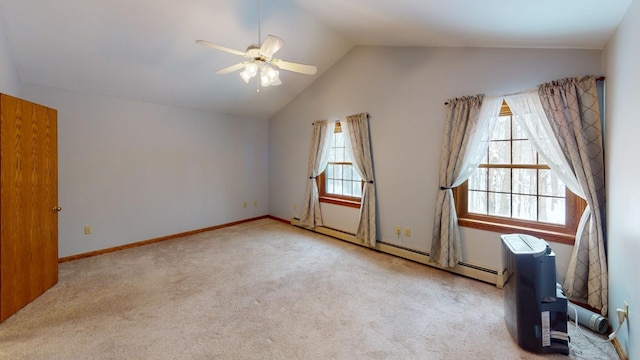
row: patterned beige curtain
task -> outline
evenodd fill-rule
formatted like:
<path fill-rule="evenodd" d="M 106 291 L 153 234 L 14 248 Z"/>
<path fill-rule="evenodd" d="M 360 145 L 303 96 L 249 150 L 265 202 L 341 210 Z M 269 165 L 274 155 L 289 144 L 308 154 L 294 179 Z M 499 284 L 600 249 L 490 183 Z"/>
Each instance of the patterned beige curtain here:
<path fill-rule="evenodd" d="M 487 148 L 489 136 L 496 121 L 491 120 L 496 118 L 499 112 L 500 98 L 489 98 L 486 106 L 482 106 L 484 95 L 474 96 L 448 100 L 448 111 L 443 139 L 439 177 L 440 189 L 437 198 L 432 240 L 430 255 L 430 260 L 444 267 L 453 267 L 461 260 L 460 237 L 458 223 L 452 189 L 465 181 L 475 169 Z"/>
<path fill-rule="evenodd" d="M 332 133 L 334 122 L 329 127 L 328 120 L 314 122 L 313 127 L 312 141 L 310 147 L 308 170 L 307 174 L 308 176 L 303 206 L 300 221 L 301 225 L 309 228 L 313 228 L 323 225 L 319 199 L 319 192 L 317 184 L 317 177 L 326 167 L 328 163 L 328 152 L 330 131 Z"/>
<path fill-rule="evenodd" d="M 562 151 L 573 171 L 584 194 L 588 205 L 581 219 L 576 235 L 574 248 L 564 286 L 569 298 L 587 303 L 591 306 L 600 309 L 603 314 L 607 312 L 608 286 L 607 262 L 605 251 L 605 181 L 602 131 L 595 77 L 590 76 L 582 78 L 571 78 L 559 80 L 539 86 L 538 93 L 547 117 Z"/>
<path fill-rule="evenodd" d="M 376 243 L 376 200 L 372 158 L 369 129 L 368 114 L 362 112 L 361 114 L 353 115 L 347 117 L 345 122 L 348 135 L 347 140 L 348 144 L 347 148 L 351 150 L 351 157 L 354 161 L 355 168 L 364 182 L 358 226 L 356 234 L 357 238 L 363 240 L 365 245 L 374 247 Z"/>

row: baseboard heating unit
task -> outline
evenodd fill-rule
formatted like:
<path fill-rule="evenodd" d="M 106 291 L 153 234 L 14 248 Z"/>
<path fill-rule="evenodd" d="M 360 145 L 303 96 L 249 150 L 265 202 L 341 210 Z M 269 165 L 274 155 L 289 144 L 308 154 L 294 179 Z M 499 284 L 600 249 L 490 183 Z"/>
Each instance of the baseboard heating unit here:
<path fill-rule="evenodd" d="M 495 285 L 499 288 L 503 287 L 508 276 L 505 270 L 490 269 L 486 267 L 464 262 L 459 262 L 454 268 L 444 268 L 435 263 L 429 261 L 429 253 L 408 248 L 397 245 L 384 242 L 377 242 L 373 249 L 392 255 L 444 270 L 488 283 Z M 290 220 L 292 225 L 311 231 L 329 236 L 359 245 L 365 246 L 362 241 L 356 238 L 354 234 L 326 227 L 317 227 L 313 229 L 309 229 L 302 226 L 299 219 L 294 217 Z"/>

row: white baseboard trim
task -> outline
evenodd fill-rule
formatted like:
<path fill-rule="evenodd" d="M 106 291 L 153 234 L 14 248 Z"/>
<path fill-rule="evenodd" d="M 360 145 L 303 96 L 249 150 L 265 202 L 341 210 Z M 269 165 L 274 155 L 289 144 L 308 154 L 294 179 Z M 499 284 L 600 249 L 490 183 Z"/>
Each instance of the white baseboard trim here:
<path fill-rule="evenodd" d="M 461 262 L 453 268 L 445 268 L 433 262 L 429 261 L 429 254 L 427 253 L 406 248 L 383 242 L 377 242 L 374 249 L 385 253 L 403 258 L 464 276 L 485 282 L 495 285 L 499 288 L 503 288 L 507 275 L 504 269 L 500 270 L 491 269 L 478 265 L 465 262 Z M 356 238 L 354 234 L 349 233 L 325 227 L 317 227 L 313 229 L 309 229 L 302 226 L 299 219 L 294 217 L 290 219 L 292 225 L 349 242 L 362 246 L 369 247 L 364 245 L 362 241 Z"/>

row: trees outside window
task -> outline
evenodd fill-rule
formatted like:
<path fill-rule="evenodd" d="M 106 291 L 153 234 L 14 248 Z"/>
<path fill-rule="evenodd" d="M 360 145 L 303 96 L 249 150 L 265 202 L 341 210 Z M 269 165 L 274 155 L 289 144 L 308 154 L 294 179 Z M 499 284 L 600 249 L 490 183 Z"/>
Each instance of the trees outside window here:
<path fill-rule="evenodd" d="M 458 211 L 459 225 L 504 233 L 509 232 L 527 233 L 547 240 L 573 244 L 579 218 L 587 204 L 583 200 L 568 190 L 564 184 L 537 153 L 524 132 L 514 121 L 507 103 L 503 102 L 499 119 L 492 134 L 485 158 L 469 179 L 454 191 Z"/>

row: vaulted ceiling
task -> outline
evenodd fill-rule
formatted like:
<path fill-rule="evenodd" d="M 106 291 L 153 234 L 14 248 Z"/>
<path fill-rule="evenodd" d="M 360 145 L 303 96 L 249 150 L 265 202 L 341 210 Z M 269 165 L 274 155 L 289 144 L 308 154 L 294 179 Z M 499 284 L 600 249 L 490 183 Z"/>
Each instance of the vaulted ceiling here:
<path fill-rule="evenodd" d="M 195 40 L 202 39 L 242 51 L 250 44 L 258 43 L 258 0 L 0 0 L 0 17 L 21 83 L 50 87 L 256 118 L 270 118 L 327 70 L 355 45 L 403 46 L 581 48 L 602 49 L 633 0 L 348 0 L 262 0 L 262 40 L 270 33 L 282 38 L 285 44 L 276 57 L 291 61 L 317 65 L 318 74 L 310 76 L 281 71 L 282 85 L 263 89 L 257 94 L 255 81 L 245 84 L 237 74 L 217 75 L 214 71 L 240 61 L 241 57 L 196 45 Z"/>

